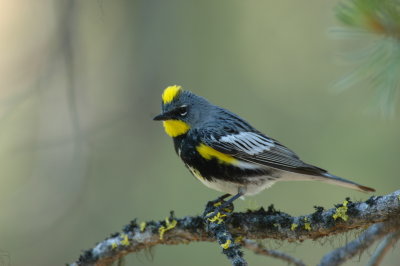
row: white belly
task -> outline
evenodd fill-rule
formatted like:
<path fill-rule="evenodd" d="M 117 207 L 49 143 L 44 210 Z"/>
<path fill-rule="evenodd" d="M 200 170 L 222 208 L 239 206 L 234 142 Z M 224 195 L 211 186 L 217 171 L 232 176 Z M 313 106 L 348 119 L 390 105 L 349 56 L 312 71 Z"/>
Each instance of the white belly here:
<path fill-rule="evenodd" d="M 244 196 L 249 196 L 254 195 L 271 186 L 277 181 L 274 180 L 269 180 L 270 177 L 264 176 L 252 177 L 248 177 L 249 181 L 248 184 L 240 184 L 223 180 L 217 179 L 213 179 L 213 181 L 210 181 L 201 176 L 199 172 L 193 168 L 188 166 L 188 167 L 195 177 L 199 180 L 206 186 L 210 188 L 215 190 L 233 195 L 237 194 L 240 188 L 244 192 Z"/>

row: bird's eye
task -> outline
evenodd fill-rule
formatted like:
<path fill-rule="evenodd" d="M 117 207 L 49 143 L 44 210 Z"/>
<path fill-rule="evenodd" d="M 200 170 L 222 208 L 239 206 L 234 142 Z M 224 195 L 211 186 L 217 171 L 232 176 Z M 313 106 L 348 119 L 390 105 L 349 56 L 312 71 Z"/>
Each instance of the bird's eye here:
<path fill-rule="evenodd" d="M 178 108 L 178 112 L 180 116 L 185 117 L 187 114 L 187 107 L 188 106 L 184 105 Z"/>

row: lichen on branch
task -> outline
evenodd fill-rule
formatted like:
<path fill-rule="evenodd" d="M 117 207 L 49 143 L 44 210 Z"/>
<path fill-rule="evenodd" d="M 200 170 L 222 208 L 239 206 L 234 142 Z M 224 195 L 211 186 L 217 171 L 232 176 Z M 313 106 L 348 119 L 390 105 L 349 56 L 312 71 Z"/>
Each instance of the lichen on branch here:
<path fill-rule="evenodd" d="M 262 208 L 256 211 L 250 211 L 239 213 L 233 213 L 224 219 L 222 224 L 229 234 L 220 246 L 224 250 L 228 250 L 231 246 L 236 248 L 239 244 L 234 240 L 239 236 L 241 240 L 250 239 L 272 239 L 285 240 L 289 242 L 300 241 L 308 239 L 316 239 L 349 231 L 355 229 L 361 229 L 380 223 L 392 224 L 392 228 L 386 228 L 385 232 L 390 233 L 400 229 L 393 223 L 388 222 L 393 220 L 397 221 L 400 214 L 400 190 L 384 196 L 374 196 L 363 202 L 353 202 L 349 199 L 333 208 L 324 211 L 322 207 L 316 207 L 316 211 L 312 214 L 295 217 L 276 210 L 271 205 L 266 211 Z M 192 242 L 204 241 L 213 242 L 217 241 L 217 237 L 210 232 L 209 223 L 205 222 L 204 216 L 186 216 L 182 218 L 176 218 L 172 211 L 169 218 L 159 221 L 149 221 L 139 224 L 134 220 L 124 227 L 121 233 L 114 234 L 97 244 L 91 249 L 84 251 L 77 261 L 69 265 L 109 265 L 116 260 L 130 253 L 137 252 L 158 245 L 174 245 Z M 211 223 L 218 226 L 218 221 Z"/>

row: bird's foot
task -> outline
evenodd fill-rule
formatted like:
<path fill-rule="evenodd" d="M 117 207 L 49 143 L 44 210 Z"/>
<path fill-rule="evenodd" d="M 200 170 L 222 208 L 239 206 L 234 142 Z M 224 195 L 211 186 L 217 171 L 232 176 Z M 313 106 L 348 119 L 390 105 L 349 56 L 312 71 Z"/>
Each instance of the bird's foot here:
<path fill-rule="evenodd" d="M 209 202 L 208 202 L 204 213 L 204 217 L 207 221 L 212 222 L 221 223 L 229 216 L 230 216 L 234 209 L 233 202 L 232 198 L 226 201 L 224 199 L 230 196 L 230 194 L 226 194 L 214 200 Z"/>

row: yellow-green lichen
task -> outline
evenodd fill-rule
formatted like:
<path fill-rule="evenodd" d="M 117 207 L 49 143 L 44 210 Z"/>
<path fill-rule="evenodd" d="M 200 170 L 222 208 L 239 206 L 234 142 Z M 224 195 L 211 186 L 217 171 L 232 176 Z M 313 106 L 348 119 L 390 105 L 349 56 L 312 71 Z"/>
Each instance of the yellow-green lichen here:
<path fill-rule="evenodd" d="M 309 222 L 307 217 L 305 217 L 304 220 L 304 229 L 309 231 L 313 228 L 311 228 L 311 223 Z"/>
<path fill-rule="evenodd" d="M 346 214 L 348 209 L 347 205 L 349 201 L 345 200 L 342 205 L 341 207 L 336 208 L 336 210 L 335 214 L 333 214 L 332 218 L 333 216 L 334 220 L 340 218 L 344 221 L 347 221 L 348 219 L 348 215 Z"/>
<path fill-rule="evenodd" d="M 304 225 L 304 229 L 308 230 L 309 232 L 312 228 L 311 227 L 311 224 L 309 223 L 305 223 Z"/>
<path fill-rule="evenodd" d="M 121 234 L 122 240 L 121 239 L 120 244 L 124 246 L 128 246 L 130 244 L 129 239 L 127 234 Z"/>
<path fill-rule="evenodd" d="M 215 207 L 217 207 L 222 205 L 222 202 L 220 201 L 215 203 L 212 205 Z"/>
<path fill-rule="evenodd" d="M 238 244 L 242 242 L 244 238 L 243 236 L 239 236 L 234 239 L 234 243 Z"/>
<path fill-rule="evenodd" d="M 116 249 L 118 246 L 119 245 L 115 242 L 114 241 L 111 245 L 111 246 L 112 249 Z"/>
<path fill-rule="evenodd" d="M 140 230 L 142 233 L 145 229 L 147 224 L 145 223 L 147 222 L 141 222 L 139 228 L 140 226 Z"/>
<path fill-rule="evenodd" d="M 230 247 L 231 241 L 229 238 L 225 243 L 220 245 L 223 249 L 228 249 Z"/>
<path fill-rule="evenodd" d="M 227 213 L 231 213 L 232 211 L 232 209 L 228 208 L 223 208 L 222 210 Z"/>
<path fill-rule="evenodd" d="M 213 223 L 222 224 L 220 223 L 224 222 L 224 219 L 222 219 L 228 215 L 222 214 L 219 212 L 213 217 L 212 218 L 208 218 L 208 222 L 209 221 Z"/>
<path fill-rule="evenodd" d="M 220 201 L 213 204 L 214 207 L 218 207 L 222 205 L 224 203 Z M 230 212 L 232 212 L 232 210 L 228 208 L 223 208 L 222 210 L 229 213 Z"/>
<path fill-rule="evenodd" d="M 177 221 L 175 220 L 170 221 L 168 217 L 167 216 L 165 220 L 166 226 L 161 226 L 158 231 L 159 231 L 160 239 L 160 240 L 164 240 L 163 239 L 165 232 L 166 232 L 172 229 L 177 226 Z"/>
<path fill-rule="evenodd" d="M 292 223 L 291 227 L 291 231 L 294 231 L 298 226 L 298 224 L 294 223 Z"/>

